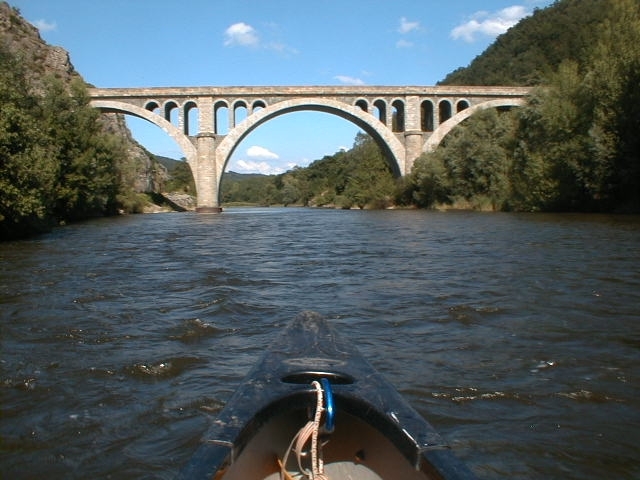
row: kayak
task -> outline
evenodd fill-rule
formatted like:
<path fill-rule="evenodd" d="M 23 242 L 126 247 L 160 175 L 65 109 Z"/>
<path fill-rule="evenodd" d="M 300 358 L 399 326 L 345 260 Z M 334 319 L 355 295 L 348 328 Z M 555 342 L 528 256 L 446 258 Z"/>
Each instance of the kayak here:
<path fill-rule="evenodd" d="M 342 479 L 365 480 L 423 480 L 428 479 L 469 480 L 477 477 L 457 458 L 435 430 L 356 349 L 352 343 L 338 335 L 325 319 L 315 312 L 303 312 L 297 316 L 267 350 L 262 358 L 247 375 L 205 435 L 200 445 L 177 478 L 187 480 L 290 480 L 294 479 L 335 480 Z"/>

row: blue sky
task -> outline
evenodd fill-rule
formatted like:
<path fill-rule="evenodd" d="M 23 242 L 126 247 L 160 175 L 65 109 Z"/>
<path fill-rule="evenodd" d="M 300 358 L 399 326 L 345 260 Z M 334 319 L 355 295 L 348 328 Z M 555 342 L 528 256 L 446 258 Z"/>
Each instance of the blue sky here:
<path fill-rule="evenodd" d="M 87 81 L 99 87 L 286 85 L 433 85 L 455 69 L 467 65 L 487 48 L 497 36 L 536 8 L 549 6 L 552 0 L 252 0 L 9 0 L 10 5 L 17 7 L 25 18 L 38 27 L 44 40 L 67 50 L 75 67 Z M 305 166 L 312 161 L 352 146 L 358 127 L 329 113 L 299 112 L 278 117 L 257 128 L 237 148 L 226 169 L 238 172 L 280 173 L 296 165 Z M 152 153 L 177 158 L 184 156 L 177 145 L 158 128 L 145 121 L 126 117 L 134 136 Z"/>

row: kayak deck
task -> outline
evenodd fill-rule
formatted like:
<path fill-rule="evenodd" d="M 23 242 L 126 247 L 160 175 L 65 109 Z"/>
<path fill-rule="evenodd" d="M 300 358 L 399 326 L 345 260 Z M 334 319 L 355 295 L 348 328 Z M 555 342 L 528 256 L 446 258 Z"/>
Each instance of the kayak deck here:
<path fill-rule="evenodd" d="M 450 479 L 468 480 L 476 477 L 453 454 L 437 433 L 359 353 L 350 343 L 339 337 L 321 316 L 312 312 L 302 312 L 269 348 L 260 362 L 251 370 L 204 437 L 203 442 L 179 477 L 183 479 L 274 480 L 281 478 L 279 464 L 295 435 L 309 420 L 316 403 L 316 392 L 310 384 L 323 378 L 329 380 L 335 405 L 335 427 L 331 433 L 322 435 L 322 455 L 327 479 L 381 480 L 402 478 L 407 480 Z M 295 459 L 290 458 L 286 466 L 289 479 L 308 478 L 300 475 Z"/>

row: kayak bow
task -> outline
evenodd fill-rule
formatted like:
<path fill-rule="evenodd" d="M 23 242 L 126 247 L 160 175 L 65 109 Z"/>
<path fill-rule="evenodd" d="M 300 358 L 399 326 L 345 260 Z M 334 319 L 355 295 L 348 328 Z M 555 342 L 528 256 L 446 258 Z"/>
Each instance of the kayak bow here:
<path fill-rule="evenodd" d="M 303 312 L 295 318 L 246 377 L 204 437 L 203 442 L 181 473 L 179 479 L 201 480 L 222 479 L 227 480 L 326 479 L 335 480 L 422 479 L 471 480 L 476 478 L 466 466 L 456 458 L 440 436 L 360 354 L 352 344 L 338 336 L 333 328 L 316 312 Z M 312 446 L 315 437 L 315 458 Z M 298 458 L 298 463 L 288 459 Z"/>

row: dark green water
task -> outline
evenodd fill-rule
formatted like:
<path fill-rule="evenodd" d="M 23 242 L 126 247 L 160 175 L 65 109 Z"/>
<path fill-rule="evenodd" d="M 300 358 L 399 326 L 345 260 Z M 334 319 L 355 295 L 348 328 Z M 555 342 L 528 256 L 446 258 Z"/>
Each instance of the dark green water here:
<path fill-rule="evenodd" d="M 440 432 L 456 452 L 481 478 L 537 479 L 640 478 L 640 217 L 631 217 L 283 209 L 236 209 L 219 215 L 163 214 L 108 219 L 66 227 L 34 240 L 0 244 L 0 308 L 1 478 L 95 479 L 171 479 L 194 451 L 201 435 L 269 342 L 301 310 L 312 309 L 326 315 Z"/>

